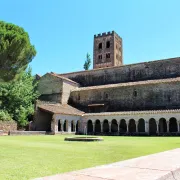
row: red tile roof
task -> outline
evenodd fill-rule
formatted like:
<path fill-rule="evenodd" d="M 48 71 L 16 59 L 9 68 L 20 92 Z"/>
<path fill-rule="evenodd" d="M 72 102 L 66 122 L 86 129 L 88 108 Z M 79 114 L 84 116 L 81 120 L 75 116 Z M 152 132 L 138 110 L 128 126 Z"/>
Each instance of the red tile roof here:
<path fill-rule="evenodd" d="M 38 109 L 39 107 L 40 109 L 48 112 L 53 114 L 57 114 L 72 115 L 80 115 L 84 114 L 84 112 L 72 107 L 72 106 L 65 104 L 48 104 L 50 103 L 46 104 L 38 105 Z"/>

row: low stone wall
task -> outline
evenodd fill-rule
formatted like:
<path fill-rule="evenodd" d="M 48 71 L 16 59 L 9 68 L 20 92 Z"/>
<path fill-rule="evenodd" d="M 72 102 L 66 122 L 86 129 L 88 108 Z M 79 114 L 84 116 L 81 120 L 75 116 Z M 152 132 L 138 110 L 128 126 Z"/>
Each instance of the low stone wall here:
<path fill-rule="evenodd" d="M 9 131 L 8 135 L 43 135 L 50 134 L 48 135 L 52 134 L 52 133 L 44 131 Z"/>
<path fill-rule="evenodd" d="M 17 130 L 17 123 L 14 121 L 0 121 L 0 130 L 2 130 L 4 132 L 13 131 Z"/>

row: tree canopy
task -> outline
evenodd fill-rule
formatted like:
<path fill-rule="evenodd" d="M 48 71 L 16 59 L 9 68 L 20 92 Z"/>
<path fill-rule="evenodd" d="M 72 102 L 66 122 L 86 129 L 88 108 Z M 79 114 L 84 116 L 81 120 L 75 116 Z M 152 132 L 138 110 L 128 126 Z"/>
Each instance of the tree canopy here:
<path fill-rule="evenodd" d="M 86 58 L 86 60 L 84 64 L 84 68 L 85 70 L 89 70 L 91 64 L 91 60 L 90 55 L 91 54 L 87 53 Z"/>
<path fill-rule="evenodd" d="M 29 70 L 23 72 L 19 79 L 10 83 L 7 83 L 1 84 L 0 89 L 0 110 L 1 108 L 0 115 L 0 120 L 8 120 L 12 119 L 16 121 L 17 121 L 20 126 L 24 126 L 27 124 L 28 120 L 28 116 L 32 115 L 34 112 L 34 105 L 35 101 L 38 97 L 39 94 L 36 90 L 37 84 L 34 77 L 31 74 L 31 69 L 27 69 Z"/>
<path fill-rule="evenodd" d="M 7 82 L 16 78 L 26 69 L 28 65 L 32 60 L 35 57 L 36 53 L 35 46 L 31 45 L 28 33 L 24 31 L 24 29 L 23 28 L 13 24 L 4 22 L 5 21 L 0 21 L 0 81 L 4 81 Z"/>

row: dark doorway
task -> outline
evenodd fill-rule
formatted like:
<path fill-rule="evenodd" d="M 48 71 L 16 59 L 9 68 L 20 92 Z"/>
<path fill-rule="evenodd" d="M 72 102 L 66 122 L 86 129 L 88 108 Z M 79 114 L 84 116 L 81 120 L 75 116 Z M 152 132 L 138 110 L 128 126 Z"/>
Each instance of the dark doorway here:
<path fill-rule="evenodd" d="M 111 132 L 118 132 L 118 125 L 116 120 L 114 118 L 111 123 Z"/>
<path fill-rule="evenodd" d="M 93 125 L 91 120 L 88 120 L 87 127 L 87 131 L 88 133 L 93 132 Z"/>
<path fill-rule="evenodd" d="M 103 125 L 103 132 L 108 133 L 109 131 L 109 125 L 108 120 L 104 120 Z"/>
<path fill-rule="evenodd" d="M 155 119 L 151 118 L 149 121 L 149 134 L 152 135 L 156 135 L 157 129 L 157 127 Z"/>
<path fill-rule="evenodd" d="M 138 124 L 138 132 L 145 132 L 145 123 L 144 119 L 139 119 Z"/>
<path fill-rule="evenodd" d="M 96 120 L 95 125 L 95 132 L 101 132 L 101 127 L 100 120 Z"/>
<path fill-rule="evenodd" d="M 61 131 L 61 124 L 59 119 L 58 122 L 58 131 Z"/>
<path fill-rule="evenodd" d="M 120 128 L 119 126 L 120 132 L 124 133 L 127 132 L 127 127 L 126 122 L 123 118 L 120 122 Z"/>
<path fill-rule="evenodd" d="M 178 131 L 177 122 L 176 118 L 170 118 L 169 123 L 169 131 L 172 132 L 177 132 Z"/>
<path fill-rule="evenodd" d="M 136 127 L 135 120 L 134 119 L 130 119 L 129 124 L 129 132 L 131 133 L 136 132 Z"/>
<path fill-rule="evenodd" d="M 159 120 L 159 132 L 162 133 L 167 132 L 167 126 L 166 119 L 162 118 Z"/>

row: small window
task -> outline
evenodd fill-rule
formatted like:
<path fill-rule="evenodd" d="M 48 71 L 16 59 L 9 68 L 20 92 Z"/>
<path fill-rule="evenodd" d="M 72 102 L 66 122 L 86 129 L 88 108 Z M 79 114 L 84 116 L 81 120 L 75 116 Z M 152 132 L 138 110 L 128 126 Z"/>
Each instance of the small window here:
<path fill-rule="evenodd" d="M 107 53 L 106 56 L 107 59 L 110 58 L 110 53 Z"/>
<path fill-rule="evenodd" d="M 106 48 L 110 48 L 110 41 L 107 41 L 106 44 Z"/>
<path fill-rule="evenodd" d="M 106 92 L 105 97 L 107 100 L 108 98 L 108 94 Z"/>
<path fill-rule="evenodd" d="M 102 49 L 102 43 L 99 43 L 99 49 Z"/>
<path fill-rule="evenodd" d="M 137 91 L 135 89 L 133 93 L 134 97 L 137 97 Z"/>
<path fill-rule="evenodd" d="M 80 95 L 78 95 L 78 100 L 80 100 Z"/>
<path fill-rule="evenodd" d="M 102 55 L 100 55 L 99 54 L 98 59 L 102 59 Z"/>
<path fill-rule="evenodd" d="M 118 49 L 118 45 L 116 43 L 116 49 Z"/>

